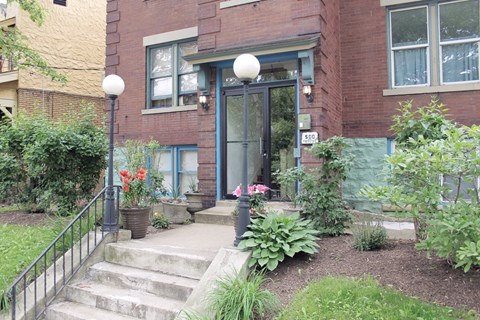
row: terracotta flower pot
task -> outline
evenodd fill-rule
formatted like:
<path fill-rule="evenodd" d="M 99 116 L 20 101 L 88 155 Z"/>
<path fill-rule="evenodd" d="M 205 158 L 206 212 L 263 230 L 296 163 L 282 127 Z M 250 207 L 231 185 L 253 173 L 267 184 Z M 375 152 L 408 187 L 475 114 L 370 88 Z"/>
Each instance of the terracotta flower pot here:
<path fill-rule="evenodd" d="M 146 208 L 126 208 L 120 209 L 120 213 L 122 217 L 123 225 L 124 229 L 131 230 L 132 239 L 137 239 L 144 238 L 146 235 L 148 226 L 150 225 L 149 215 L 151 211 L 150 206 Z"/>

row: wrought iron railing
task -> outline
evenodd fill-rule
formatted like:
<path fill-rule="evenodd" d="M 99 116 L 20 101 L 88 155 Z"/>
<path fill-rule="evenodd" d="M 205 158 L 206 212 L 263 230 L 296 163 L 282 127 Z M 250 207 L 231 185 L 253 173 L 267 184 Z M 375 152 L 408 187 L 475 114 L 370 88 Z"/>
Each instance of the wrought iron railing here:
<path fill-rule="evenodd" d="M 10 286 L 4 293 L 3 302 L 3 318 L 8 319 L 38 319 L 60 291 L 76 273 L 105 237 L 106 233 L 102 230 L 100 221 L 105 210 L 105 194 L 107 187 L 101 190 L 90 202 L 63 230 L 53 241 Z M 119 196 L 120 187 L 115 185 L 115 210 L 118 218 Z M 2 313 L 0 313 L 0 319 L 2 319 Z"/>

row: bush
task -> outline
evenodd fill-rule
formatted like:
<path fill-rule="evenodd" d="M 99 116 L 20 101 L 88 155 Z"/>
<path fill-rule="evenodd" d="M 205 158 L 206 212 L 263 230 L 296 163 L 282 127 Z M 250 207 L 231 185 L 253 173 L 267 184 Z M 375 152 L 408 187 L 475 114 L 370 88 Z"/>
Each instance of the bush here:
<path fill-rule="evenodd" d="M 168 229 L 170 224 L 170 222 L 166 216 L 157 212 L 155 212 L 152 219 L 152 226 L 157 229 Z"/>
<path fill-rule="evenodd" d="M 379 223 L 372 224 L 369 220 L 359 225 L 352 226 L 353 237 L 354 243 L 354 248 L 359 251 L 368 251 L 381 249 L 385 247 L 388 242 L 388 238 L 386 230 L 383 226 Z"/>
<path fill-rule="evenodd" d="M 463 267 L 465 272 L 469 271 L 472 266 L 480 266 L 480 207 L 472 205 L 463 201 L 453 205 L 449 206 L 439 211 L 435 218 L 428 220 L 426 231 L 428 235 L 426 239 L 417 245 L 417 249 L 426 249 L 428 253 L 433 251 L 440 257 L 444 258 L 450 263 L 456 267 Z"/>
<path fill-rule="evenodd" d="M 95 112 L 92 105 L 84 105 L 80 112 L 73 112 L 64 118 L 68 120 L 50 121 L 45 114 L 21 115 L 14 119 L 13 123 L 0 126 L 0 200 L 14 198 L 31 209 L 41 208 L 45 209 L 56 208 L 62 212 L 70 212 L 76 209 L 78 202 L 89 198 L 99 181 L 101 172 L 106 166 L 106 158 L 108 147 L 104 129 L 95 123 Z"/>
<path fill-rule="evenodd" d="M 254 273 L 253 273 L 245 279 L 235 275 L 228 276 L 222 279 L 217 280 L 215 289 L 209 295 L 209 306 L 214 314 L 214 319 L 219 320 L 233 319 L 238 320 L 263 319 L 268 315 L 276 311 L 278 307 L 278 300 L 274 294 L 265 290 L 261 290 L 261 287 L 264 282 L 264 278 L 263 273 Z"/>
<path fill-rule="evenodd" d="M 312 170 L 300 174 L 301 184 L 301 194 L 300 198 L 304 211 L 305 216 L 312 221 L 315 227 L 322 234 L 334 236 L 343 234 L 347 223 L 351 222 L 351 217 L 345 206 L 341 193 L 341 183 L 345 180 L 352 161 L 351 158 L 342 155 L 342 151 L 346 144 L 345 140 L 341 137 L 334 137 L 314 144 L 309 150 L 321 163 L 321 166 L 317 169 Z"/>
<path fill-rule="evenodd" d="M 272 271 L 284 260 L 285 256 L 293 257 L 296 253 L 303 252 L 310 254 L 316 253 L 318 245 L 316 242 L 317 238 L 315 235 L 319 232 L 311 228 L 311 220 L 301 220 L 298 213 L 288 216 L 274 212 L 270 212 L 263 218 L 253 219 L 249 227 L 250 230 L 244 233 L 244 239 L 239 243 L 238 248 L 245 250 L 252 250 L 252 256 L 249 262 L 249 267 L 258 266 Z"/>

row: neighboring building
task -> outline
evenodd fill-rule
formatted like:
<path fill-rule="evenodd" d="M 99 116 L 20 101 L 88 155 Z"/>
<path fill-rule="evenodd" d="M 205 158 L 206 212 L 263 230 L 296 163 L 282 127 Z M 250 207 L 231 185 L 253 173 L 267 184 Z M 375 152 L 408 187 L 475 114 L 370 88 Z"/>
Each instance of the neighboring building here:
<path fill-rule="evenodd" d="M 330 1 L 308 0 L 243 0 L 125 1 L 109 0 L 107 6 L 107 74 L 115 73 L 123 77 L 126 83 L 126 90 L 120 98 L 115 123 L 117 140 L 153 137 L 169 148 L 165 156 L 163 171 L 171 184 L 184 190 L 191 176 L 198 175 L 201 189 L 210 197 L 207 205 L 214 205 L 215 200 L 228 198 L 240 181 L 243 98 L 241 87 L 232 70 L 234 58 L 242 53 L 253 53 L 261 61 L 261 73 L 250 87 L 249 180 L 253 183 L 264 183 L 277 190 L 272 172 L 300 164 L 311 167 L 319 163 L 305 149 L 310 145 L 302 143 L 302 133 L 316 132 L 320 141 L 337 134 L 347 137 L 353 146 L 347 150 L 355 155 L 356 163 L 343 189 L 345 198 L 358 209 L 376 209 L 356 195 L 359 189 L 365 183 L 374 183 L 383 165 L 383 157 L 392 149 L 390 126 L 399 101 L 414 99 L 416 104 L 426 104 L 434 94 L 448 106 L 455 120 L 465 124 L 479 123 L 480 116 L 479 47 L 480 33 L 479 0 L 441 1 L 385 0 L 344 0 Z M 313 102 L 303 94 L 304 86 L 311 86 Z M 200 95 L 207 96 L 208 109 L 197 102 Z M 281 191 L 272 192 L 272 198 L 282 197 Z"/>
<path fill-rule="evenodd" d="M 35 108 L 43 111 L 52 117 L 63 115 L 67 111 L 73 107 L 78 107 L 81 101 L 92 102 L 98 107 L 99 115 L 103 116 L 104 96 L 101 83 L 104 73 L 105 57 L 106 1 L 98 0 L 84 0 L 80 1 L 66 0 L 37 0 L 47 11 L 46 19 L 41 27 L 31 21 L 27 12 L 20 10 L 16 4 L 6 5 L 6 0 L 0 0 L 0 24 L 3 28 L 14 27 L 21 31 L 23 35 L 27 37 L 30 48 L 40 53 L 50 66 L 67 76 L 68 80 L 66 85 L 54 82 L 49 78 L 30 68 L 19 68 L 12 64 L 10 57 L 0 57 L 0 117 L 12 117 L 19 111 L 29 113 Z"/>

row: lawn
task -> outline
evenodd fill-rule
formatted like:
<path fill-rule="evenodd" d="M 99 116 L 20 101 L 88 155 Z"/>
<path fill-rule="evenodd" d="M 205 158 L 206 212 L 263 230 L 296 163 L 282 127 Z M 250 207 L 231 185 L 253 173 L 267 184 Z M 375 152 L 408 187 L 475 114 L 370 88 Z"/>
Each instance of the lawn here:
<path fill-rule="evenodd" d="M 326 319 L 349 320 L 371 320 L 429 319 L 475 319 L 474 315 L 458 310 L 424 302 L 418 299 L 409 297 L 393 289 L 380 287 L 372 277 L 365 277 L 354 280 L 343 277 L 327 277 L 310 284 L 302 291 L 297 294 L 292 302 L 279 319 L 285 320 L 295 319 L 300 320 L 317 320 Z"/>
<path fill-rule="evenodd" d="M 18 275 L 22 271 L 49 245 L 56 235 L 53 227 L 41 226 L 28 226 L 18 225 L 0 224 L 0 292 L 4 291 Z"/>

